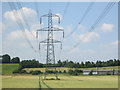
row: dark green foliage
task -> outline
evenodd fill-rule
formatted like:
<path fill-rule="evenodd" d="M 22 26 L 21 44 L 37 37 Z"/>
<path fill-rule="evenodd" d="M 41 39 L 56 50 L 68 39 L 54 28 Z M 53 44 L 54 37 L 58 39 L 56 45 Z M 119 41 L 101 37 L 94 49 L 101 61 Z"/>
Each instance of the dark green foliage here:
<path fill-rule="evenodd" d="M 74 71 L 72 70 L 68 70 L 68 74 L 73 75 L 74 73 Z"/>
<path fill-rule="evenodd" d="M 43 67 L 43 64 L 42 64 L 35 60 L 23 60 L 25 61 L 21 61 L 20 66 L 22 68 L 39 68 Z"/>
<path fill-rule="evenodd" d="M 11 58 L 10 57 L 8 54 L 6 54 L 2 56 L 2 63 L 10 63 Z"/>
<path fill-rule="evenodd" d="M 63 72 L 63 73 L 67 73 L 65 69 Z"/>
<path fill-rule="evenodd" d="M 19 57 L 16 57 L 11 59 L 11 63 L 20 63 L 20 61 Z"/>
<path fill-rule="evenodd" d="M 93 71 L 91 70 L 89 74 L 89 75 L 93 75 Z"/>
<path fill-rule="evenodd" d="M 73 75 L 77 75 L 75 76 L 82 74 L 84 72 L 81 70 L 74 69 L 76 70 L 70 70 L 69 69 L 68 74 Z"/>
<path fill-rule="evenodd" d="M 75 69 L 74 72 L 75 75 L 79 75 L 83 73 L 83 70 L 79 70 Z"/>
<path fill-rule="evenodd" d="M 20 73 L 23 74 L 27 74 L 26 70 L 20 70 L 19 74 Z"/>
<path fill-rule="evenodd" d="M 16 74 L 17 74 L 21 71 L 18 70 L 15 70 L 11 73 Z"/>
<path fill-rule="evenodd" d="M 59 71 L 59 73 L 62 73 L 62 71 Z"/>
<path fill-rule="evenodd" d="M 13 74 L 27 74 L 26 70 L 21 70 L 17 69 L 19 70 L 15 70 L 14 69 Z"/>
<path fill-rule="evenodd" d="M 1 62 L 4 63 L 20 63 L 20 61 L 19 57 L 16 57 L 11 59 L 10 55 L 6 54 L 2 56 L 1 55 L 2 61 L 0 61 L 1 64 Z"/>
<path fill-rule="evenodd" d="M 42 74 L 42 72 L 38 70 L 33 71 L 32 72 L 31 71 L 32 75 L 37 75 Z"/>
<path fill-rule="evenodd" d="M 33 70 L 32 70 L 28 73 L 31 74 L 32 74 Z"/>
<path fill-rule="evenodd" d="M 47 70 L 46 73 L 53 74 L 55 73 L 55 71 L 49 70 Z"/>
<path fill-rule="evenodd" d="M 63 61 L 59 60 L 58 62 L 58 66 L 62 67 L 75 68 L 88 68 L 97 67 L 101 67 L 114 66 L 120 66 L 120 60 L 113 59 L 115 60 L 102 61 L 92 62 L 88 61 L 79 63 L 80 62 L 75 63 L 72 61 L 67 61 L 69 60 Z"/>

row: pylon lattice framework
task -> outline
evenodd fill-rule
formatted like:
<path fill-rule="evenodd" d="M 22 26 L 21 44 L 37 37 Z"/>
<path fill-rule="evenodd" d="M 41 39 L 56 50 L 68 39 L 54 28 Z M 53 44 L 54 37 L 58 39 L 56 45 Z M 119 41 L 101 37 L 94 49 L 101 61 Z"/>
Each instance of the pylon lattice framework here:
<path fill-rule="evenodd" d="M 44 17 L 48 17 L 48 27 L 37 30 L 37 38 L 38 36 L 38 32 L 41 31 L 47 31 L 48 32 L 47 37 L 47 39 L 43 41 L 42 40 L 39 44 L 39 51 L 40 49 L 40 44 L 43 43 L 47 44 L 47 49 L 46 62 L 46 66 L 44 79 L 46 79 L 47 72 L 46 72 L 48 69 L 50 64 L 55 64 L 55 58 L 54 47 L 54 43 L 61 43 L 61 50 L 62 48 L 62 42 L 57 40 L 54 40 L 53 37 L 53 31 L 62 31 L 63 33 L 63 39 L 64 37 L 64 30 L 59 28 L 53 27 L 53 19 L 52 21 L 53 17 L 57 17 L 58 19 L 58 24 L 60 24 L 60 17 L 58 15 L 54 14 L 51 13 L 51 10 L 49 10 L 49 13 L 40 17 L 40 25 L 42 22 L 42 18 Z M 56 68 L 54 66 L 56 79 L 58 79 Z"/>

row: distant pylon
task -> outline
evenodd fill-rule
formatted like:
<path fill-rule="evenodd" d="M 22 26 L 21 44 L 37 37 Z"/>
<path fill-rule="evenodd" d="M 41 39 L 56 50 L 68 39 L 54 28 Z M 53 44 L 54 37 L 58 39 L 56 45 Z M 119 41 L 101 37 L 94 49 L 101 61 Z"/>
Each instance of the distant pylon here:
<path fill-rule="evenodd" d="M 37 35 L 36 35 L 38 38 L 38 31 L 47 31 L 48 32 L 47 37 L 47 39 L 43 41 L 42 40 L 39 44 L 39 50 L 40 48 L 40 44 L 43 43 L 47 44 L 47 48 L 46 63 L 45 74 L 44 79 L 46 79 L 47 71 L 50 67 L 51 64 L 55 64 L 55 56 L 54 47 L 54 43 L 61 43 L 61 50 L 62 48 L 62 42 L 57 40 L 54 40 L 53 37 L 53 32 L 56 31 L 62 31 L 63 33 L 63 39 L 64 37 L 64 30 L 56 27 L 53 27 L 53 17 L 57 17 L 58 19 L 58 24 L 60 24 L 60 17 L 58 15 L 54 14 L 53 15 L 50 9 L 49 12 L 49 13 L 40 17 L 40 25 L 42 22 L 42 18 L 44 17 L 48 17 L 48 27 L 37 30 Z M 53 65 L 54 70 L 55 68 L 55 72 L 54 72 L 57 80 L 58 78 L 57 71 L 55 67 Z"/>

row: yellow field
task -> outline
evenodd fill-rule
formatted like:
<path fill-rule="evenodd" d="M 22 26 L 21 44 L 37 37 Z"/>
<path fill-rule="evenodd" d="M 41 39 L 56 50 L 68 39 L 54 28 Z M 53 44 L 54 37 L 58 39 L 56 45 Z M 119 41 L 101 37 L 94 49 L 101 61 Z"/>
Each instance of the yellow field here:
<path fill-rule="evenodd" d="M 118 88 L 118 76 L 75 76 L 63 75 L 59 75 L 60 80 L 42 80 L 41 78 L 39 82 L 39 76 L 31 76 L 33 75 L 27 76 L 21 76 L 17 75 L 19 76 L 2 76 L 2 84 L 3 82 L 2 87 L 5 88 Z M 46 78 L 53 78 L 53 76 L 49 76 Z M 44 77 L 42 76 L 41 76 L 42 78 Z"/>
<path fill-rule="evenodd" d="M 57 67 L 55 68 L 59 71 L 64 71 L 64 70 L 68 71 L 69 69 L 73 69 L 86 70 L 95 70 L 97 68 L 73 68 L 61 67 Z M 28 71 L 28 72 L 32 70 L 34 71 L 35 70 L 39 70 L 43 72 L 45 71 L 45 68 L 25 68 L 24 70 Z M 101 67 L 97 69 L 118 69 L 118 66 L 113 66 L 115 67 Z M 53 68 L 52 68 L 48 70 L 53 70 Z M 120 67 L 119 66 L 119 68 L 120 68 Z"/>

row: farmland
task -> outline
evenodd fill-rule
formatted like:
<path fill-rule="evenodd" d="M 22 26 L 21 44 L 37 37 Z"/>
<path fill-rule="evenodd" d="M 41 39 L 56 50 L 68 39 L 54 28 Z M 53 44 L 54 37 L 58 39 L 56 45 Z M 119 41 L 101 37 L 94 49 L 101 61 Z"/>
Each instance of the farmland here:
<path fill-rule="evenodd" d="M 12 72 L 18 68 L 19 64 L 2 64 L 2 74 L 12 74 Z"/>
<path fill-rule="evenodd" d="M 19 64 L 2 64 L 2 74 L 6 74 L 4 75 L 8 74 L 6 75 L 13 74 L 11 73 L 19 67 Z M 43 72 L 44 72 L 45 68 L 27 68 L 23 69 L 26 70 L 28 72 L 32 70 L 34 71 L 35 70 L 39 70 Z M 64 70 L 68 71 L 70 69 L 75 69 L 73 68 L 61 67 L 57 67 L 57 70 L 60 71 L 64 71 Z M 101 67 L 98 69 L 118 69 L 118 66 L 114 66 L 112 67 Z M 78 68 L 76 69 L 85 70 L 94 70 L 97 68 Z M 0 65 L 1 67 L 1 63 Z"/>
<path fill-rule="evenodd" d="M 40 88 L 38 87 L 45 88 L 117 88 L 118 86 L 118 76 L 75 76 L 63 75 L 59 75 L 60 80 L 42 80 L 44 81 L 40 80 L 41 87 L 40 85 L 39 87 L 39 77 L 37 76 L 31 76 L 33 75 L 27 76 L 22 76 L 16 75 L 18 76 L 4 76 L 2 77 L 3 81 L 2 80 L 3 86 L 3 88 Z M 49 77 L 51 77 L 50 75 Z"/>
<path fill-rule="evenodd" d="M 13 75 L 12 72 L 14 70 L 20 65 L 16 64 L 4 64 L 2 65 L 3 69 L 2 67 L 3 73 L 5 75 L 1 76 L 2 78 L 2 87 L 5 88 L 117 88 L 118 86 L 118 76 L 114 75 L 95 76 L 90 76 L 86 75 L 85 77 L 85 75 L 73 76 L 66 74 L 59 74 L 59 76 L 60 80 L 42 80 L 43 78 L 43 74 L 40 75 L 41 79 L 39 81 L 39 77 L 38 75 L 22 74 Z M 35 70 L 42 70 L 40 71 L 44 72 L 44 68 L 25 68 L 26 71 Z M 72 68 L 58 67 L 57 70 L 62 70 L 60 71 L 66 70 L 66 71 Z M 118 68 L 117 66 L 115 67 L 103 67 L 99 69 L 101 69 Z M 49 75 L 48 78 L 53 78 L 53 76 L 51 75 Z M 86 68 L 85 68 L 78 68 L 82 70 L 86 70 L 86 69 Z M 93 69 L 97 69 L 96 68 L 92 68 Z M 88 68 L 87 69 L 90 69 L 91 69 L 91 68 Z"/>

